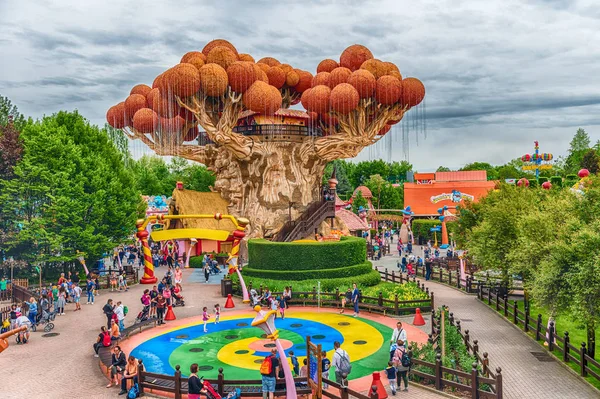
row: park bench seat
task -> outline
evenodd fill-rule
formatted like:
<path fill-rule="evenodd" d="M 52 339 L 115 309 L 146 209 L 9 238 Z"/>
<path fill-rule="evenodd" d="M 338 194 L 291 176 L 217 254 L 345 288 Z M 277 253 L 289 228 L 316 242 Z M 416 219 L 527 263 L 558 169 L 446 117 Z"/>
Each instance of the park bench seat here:
<path fill-rule="evenodd" d="M 385 315 L 387 310 L 387 308 L 383 306 L 380 306 L 376 304 L 364 303 L 360 303 L 360 308 L 363 309 L 367 309 L 370 314 L 372 311 L 376 311 L 381 312 Z"/>
<path fill-rule="evenodd" d="M 150 319 L 137 323 L 125 328 L 125 329 L 121 331 L 121 334 L 122 338 L 127 337 L 133 332 L 139 329 L 138 333 L 139 332 L 141 332 L 144 327 L 152 326 L 156 326 L 158 320 L 154 318 L 150 318 Z"/>
<path fill-rule="evenodd" d="M 242 397 L 258 397 L 262 396 L 262 385 L 249 385 L 245 386 L 231 385 L 225 385 L 223 388 L 225 396 L 229 393 L 236 389 L 240 389 Z M 305 384 L 300 386 L 296 385 L 296 391 L 298 395 L 306 395 L 312 392 L 310 388 Z M 286 395 L 286 390 L 277 390 L 274 392 L 274 396 L 279 397 Z"/>

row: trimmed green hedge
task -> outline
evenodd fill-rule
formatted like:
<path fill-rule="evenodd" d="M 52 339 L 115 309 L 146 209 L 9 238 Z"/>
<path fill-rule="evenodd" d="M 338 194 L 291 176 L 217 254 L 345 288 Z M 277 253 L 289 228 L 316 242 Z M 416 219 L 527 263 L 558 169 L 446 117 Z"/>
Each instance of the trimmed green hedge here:
<path fill-rule="evenodd" d="M 551 184 L 554 186 L 552 187 L 558 188 L 562 187 L 562 177 L 558 176 L 553 176 L 550 178 Z"/>
<path fill-rule="evenodd" d="M 326 292 L 335 292 L 337 287 L 340 291 L 344 291 L 354 283 L 356 283 L 359 289 L 376 285 L 381 282 L 381 278 L 379 272 L 372 269 L 369 273 L 360 276 L 328 279 L 316 280 L 318 279 L 297 281 L 276 280 L 266 279 L 258 277 L 252 277 L 244 275 L 244 279 L 247 285 L 251 283 L 253 287 L 257 288 L 262 285 L 263 287 L 267 286 L 271 291 L 282 292 L 285 286 L 292 286 L 294 292 L 312 291 L 313 287 L 317 287 L 319 280 L 321 284 L 321 291 Z M 238 277 L 236 272 L 230 276 L 234 282 L 238 282 Z M 235 287 L 239 295 L 239 284 L 236 284 Z M 242 270 L 243 274 L 245 269 Z"/>
<path fill-rule="evenodd" d="M 544 183 L 548 181 L 548 178 L 546 177 L 539 177 L 539 184 L 540 186 Z"/>
<path fill-rule="evenodd" d="M 288 270 L 293 271 L 298 270 L 313 271 L 323 269 L 332 269 L 361 264 L 366 261 L 366 243 L 364 239 L 356 237 L 342 237 L 340 241 L 328 242 L 294 242 L 290 243 L 274 242 L 263 239 L 252 239 L 248 241 L 249 262 L 248 267 L 257 270 L 274 270 L 281 271 Z"/>
<path fill-rule="evenodd" d="M 202 268 L 202 263 L 203 257 L 201 256 L 195 256 L 190 258 L 189 263 L 190 268 Z"/>
<path fill-rule="evenodd" d="M 326 279 L 352 277 L 370 273 L 373 268 L 371 262 L 366 262 L 361 264 L 331 269 L 319 269 L 308 272 L 304 270 L 270 270 L 256 269 L 249 267 L 243 267 L 243 273 L 244 276 L 276 280 L 294 281 L 303 280 Z"/>

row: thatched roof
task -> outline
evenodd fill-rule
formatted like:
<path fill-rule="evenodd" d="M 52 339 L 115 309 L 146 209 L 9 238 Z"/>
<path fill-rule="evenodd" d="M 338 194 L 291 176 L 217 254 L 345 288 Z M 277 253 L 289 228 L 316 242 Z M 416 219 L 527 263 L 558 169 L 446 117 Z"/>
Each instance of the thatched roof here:
<path fill-rule="evenodd" d="M 207 214 L 212 215 L 216 213 L 228 214 L 228 203 L 217 192 L 201 192 L 183 189 L 174 189 L 171 201 L 169 205 L 169 215 L 194 215 Z M 235 225 L 228 219 L 216 220 L 212 218 L 185 218 L 185 219 L 169 221 L 166 229 L 183 228 L 210 229 L 226 230 L 231 231 L 235 230 Z"/>

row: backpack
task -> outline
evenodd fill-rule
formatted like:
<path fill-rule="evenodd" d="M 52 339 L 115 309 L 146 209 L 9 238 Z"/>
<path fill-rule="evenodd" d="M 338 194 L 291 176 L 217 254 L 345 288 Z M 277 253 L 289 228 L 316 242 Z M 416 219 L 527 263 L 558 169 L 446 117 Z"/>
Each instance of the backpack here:
<path fill-rule="evenodd" d="M 340 357 L 339 368 L 337 371 L 341 372 L 339 373 L 344 373 L 348 375 L 351 373 L 352 367 L 350 360 L 346 352 L 336 352 L 338 353 Z"/>
<path fill-rule="evenodd" d="M 138 398 L 139 394 L 139 388 L 137 383 L 135 383 L 130 389 L 128 392 L 127 397 L 129 399 L 133 399 Z"/>
<path fill-rule="evenodd" d="M 111 340 L 110 333 L 106 332 L 104 333 L 103 334 L 102 343 L 104 347 L 109 347 L 111 344 Z"/>
<path fill-rule="evenodd" d="M 267 356 L 263 361 L 260 368 L 260 373 L 263 375 L 267 375 L 271 374 L 272 370 L 272 360 L 271 356 Z"/>
<path fill-rule="evenodd" d="M 125 306 L 124 305 L 123 310 L 124 315 L 127 315 L 128 313 L 128 308 L 129 307 Z"/>
<path fill-rule="evenodd" d="M 411 360 L 406 351 L 403 351 L 403 353 L 400 360 L 403 367 L 410 367 L 411 365 Z"/>

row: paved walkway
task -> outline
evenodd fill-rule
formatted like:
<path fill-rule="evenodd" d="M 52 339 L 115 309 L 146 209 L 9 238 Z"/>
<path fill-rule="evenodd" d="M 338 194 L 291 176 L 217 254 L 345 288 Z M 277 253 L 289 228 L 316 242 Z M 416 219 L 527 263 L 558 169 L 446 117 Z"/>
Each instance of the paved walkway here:
<path fill-rule="evenodd" d="M 457 321 L 460 320 L 463 330 L 468 329 L 471 337 L 478 340 L 482 352 L 488 352 L 491 368 L 502 367 L 504 397 L 509 398 L 547 398 L 567 399 L 600 398 L 600 392 L 591 387 L 556 361 L 543 362 L 536 359 L 531 352 L 544 352 L 540 345 L 518 331 L 514 327 L 486 305 L 479 302 L 475 296 L 468 295 L 447 286 L 431 281 L 424 284 L 435 293 L 436 306 L 447 305 Z M 390 270 L 396 270 L 397 256 L 387 256 L 373 265 L 386 267 Z"/>

